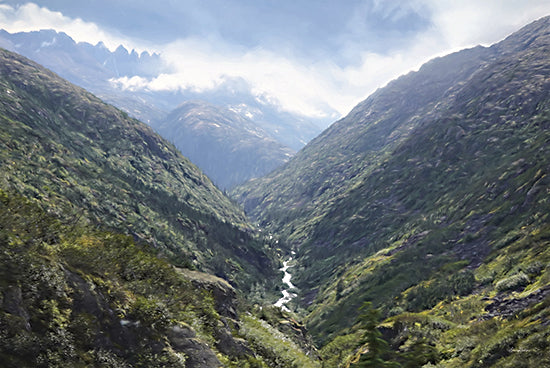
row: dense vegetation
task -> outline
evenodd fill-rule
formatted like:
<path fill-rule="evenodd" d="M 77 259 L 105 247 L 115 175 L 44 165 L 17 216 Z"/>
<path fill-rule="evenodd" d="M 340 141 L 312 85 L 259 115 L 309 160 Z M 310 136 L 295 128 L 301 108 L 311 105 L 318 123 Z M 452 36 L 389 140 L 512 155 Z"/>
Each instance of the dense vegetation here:
<path fill-rule="evenodd" d="M 269 280 L 275 259 L 272 249 L 254 231 L 239 208 L 232 203 L 212 184 L 210 180 L 175 149 L 144 124 L 130 118 L 122 112 L 103 103 L 92 95 L 74 86 L 27 60 L 5 51 L 0 51 L 0 82 L 0 187 L 16 191 L 26 197 L 35 199 L 50 212 L 79 218 L 94 225 L 128 234 L 165 252 L 178 264 L 211 272 L 227 279 L 246 290 L 262 280 Z"/>
<path fill-rule="evenodd" d="M 283 335 L 277 328 L 285 316 L 271 325 L 265 316 L 259 313 L 239 319 L 238 314 L 248 304 L 238 303 L 235 291 L 226 281 L 206 274 L 174 268 L 166 259 L 159 258 L 150 246 L 136 244 L 132 237 L 60 220 L 44 211 L 37 203 L 0 190 L 0 343 L 0 360 L 4 367 L 216 367 L 224 365 L 228 367 L 315 367 L 319 364 L 306 356 L 291 334 Z"/>
<path fill-rule="evenodd" d="M 268 300 L 278 277 L 275 244 L 249 224 L 241 211 L 211 183 L 209 179 L 171 146 L 144 125 L 28 60 L 0 49 L 0 270 L 0 360 L 5 367 L 271 367 L 315 367 L 319 364 L 303 352 L 312 349 L 303 334 L 274 332 L 288 330 L 289 316 L 281 315 L 275 321 L 242 297 L 253 291 L 248 299 Z"/>
<path fill-rule="evenodd" d="M 545 329 L 548 310 L 548 264 L 550 121 L 550 17 L 532 24 L 491 48 L 478 47 L 431 61 L 415 72 L 399 78 L 367 99 L 302 150 L 288 164 L 267 177 L 252 181 L 234 192 L 250 214 L 265 227 L 286 237 L 297 250 L 297 264 L 293 280 L 302 293 L 296 308 L 306 316 L 307 325 L 327 355 L 348 356 L 348 364 L 358 350 L 349 342 L 361 334 L 359 307 L 368 300 L 387 318 L 382 330 L 393 351 L 401 353 L 392 360 L 408 366 L 427 364 L 446 366 L 513 366 L 548 351 L 548 337 Z M 415 349 L 428 352 L 423 364 L 411 365 L 402 360 L 403 354 L 420 355 Z"/>
<path fill-rule="evenodd" d="M 242 212 L 195 167 L 171 146 L 142 124 L 22 57 L 0 50 L 0 339 L 0 360 L 9 367 L 103 366 L 122 367 L 525 367 L 550 365 L 550 220 L 550 63 L 550 17 L 528 26 L 492 48 L 475 48 L 437 59 L 381 89 L 315 140 L 281 169 L 234 192 L 262 227 L 281 238 L 255 230 Z M 305 318 L 305 325 L 287 312 L 260 304 L 272 300 L 279 258 L 289 245 L 296 251 L 292 281 L 301 289 L 293 309 Z M 314 349 L 308 330 L 320 349 Z"/>

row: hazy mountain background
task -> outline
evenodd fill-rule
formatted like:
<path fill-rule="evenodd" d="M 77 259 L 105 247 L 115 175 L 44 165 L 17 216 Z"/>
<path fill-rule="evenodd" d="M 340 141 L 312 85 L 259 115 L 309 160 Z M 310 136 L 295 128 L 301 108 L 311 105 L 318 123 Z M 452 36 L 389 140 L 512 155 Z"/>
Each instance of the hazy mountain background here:
<path fill-rule="evenodd" d="M 251 120 L 232 110 L 220 108 L 203 102 L 191 101 L 182 104 L 164 119 L 152 125 L 160 134 L 170 138 L 192 162 L 196 163 L 220 188 L 226 189 L 245 182 L 251 178 L 263 176 L 287 161 L 295 152 L 278 142 Z"/>
<path fill-rule="evenodd" d="M 207 92 L 223 91 L 228 80 L 233 87 L 236 82 L 257 100 L 273 103 L 284 111 L 315 119 L 320 117 L 327 124 L 348 113 L 352 107 L 389 81 L 435 57 L 479 44 L 491 45 L 522 26 L 550 12 L 550 5 L 543 0 L 508 1 L 488 0 L 481 4 L 474 0 L 465 0 L 459 3 L 434 0 L 398 1 L 352 0 L 341 3 L 305 1 L 297 2 L 251 2 L 244 0 L 198 2 L 194 0 L 161 0 L 154 4 L 124 0 L 115 2 L 100 0 L 89 3 L 76 3 L 66 0 L 31 1 L 3 0 L 0 9 L 1 27 L 11 33 L 53 29 L 67 34 L 76 41 L 95 45 L 100 42 L 113 52 L 121 45 L 140 54 L 144 51 L 158 53 L 169 69 L 167 73 L 148 78 L 119 79 L 137 91 L 150 90 L 170 92 Z"/>
<path fill-rule="evenodd" d="M 266 174 L 278 166 L 320 132 L 322 125 L 284 111 L 267 101 L 260 101 L 249 93 L 246 86 L 241 86 L 242 82 L 227 80 L 224 86 L 214 92 L 179 91 L 175 92 L 145 91 L 124 88 L 115 80 L 119 78 L 147 78 L 170 71 L 157 54 L 130 52 L 121 46 L 111 53 L 101 42 L 94 46 L 87 43 L 77 43 L 64 33 L 58 33 L 52 30 L 35 32 L 11 34 L 2 30 L 0 34 L 0 46 L 24 55 L 46 66 L 68 80 L 93 92 L 102 98 L 152 126 L 172 142 L 188 157 L 209 175 L 220 188 L 227 189 L 248 179 Z M 182 134 L 188 125 L 179 125 L 174 118 L 183 108 L 180 104 L 191 101 L 206 101 L 194 107 L 194 111 L 204 106 L 205 125 L 198 125 Z M 211 116 L 212 109 L 225 110 L 225 118 L 221 119 Z M 262 139 L 245 139 L 251 130 L 261 133 Z M 220 150 L 213 142 L 224 140 L 228 148 Z M 234 150 L 238 145 L 250 147 L 246 150 Z M 241 134 L 226 134 L 235 128 Z M 211 119 L 217 120 L 217 125 L 208 125 Z"/>

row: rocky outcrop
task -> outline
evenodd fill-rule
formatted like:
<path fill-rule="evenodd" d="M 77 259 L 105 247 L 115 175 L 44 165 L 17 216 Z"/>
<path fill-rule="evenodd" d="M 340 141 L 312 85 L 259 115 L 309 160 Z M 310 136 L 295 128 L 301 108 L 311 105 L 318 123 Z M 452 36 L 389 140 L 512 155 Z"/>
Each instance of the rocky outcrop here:
<path fill-rule="evenodd" d="M 167 333 L 168 340 L 171 346 L 175 351 L 184 353 L 186 357 L 185 364 L 186 367 L 195 368 L 201 368 L 220 367 L 222 364 L 208 345 L 196 337 L 196 333 L 189 327 L 176 325 L 168 328 Z"/>
<path fill-rule="evenodd" d="M 240 325 L 237 312 L 238 306 L 237 294 L 234 288 L 226 281 L 218 277 L 200 272 L 186 269 L 178 269 L 178 271 L 194 285 L 197 289 L 207 291 L 214 299 L 216 311 L 220 314 L 220 321 L 215 328 L 216 348 L 222 353 L 229 356 L 236 357 L 253 356 L 254 354 L 245 340 L 236 336 Z"/>
<path fill-rule="evenodd" d="M 222 316 L 233 319 L 237 319 L 237 295 L 235 290 L 226 280 L 206 273 L 185 269 L 177 269 L 184 277 L 191 281 L 191 282 L 196 288 L 210 292 L 213 298 L 214 298 L 217 312 Z"/>
<path fill-rule="evenodd" d="M 487 319 L 495 317 L 508 318 L 513 317 L 522 311 L 537 303 L 544 301 L 550 294 L 550 286 L 541 288 L 523 298 L 511 298 L 507 299 L 502 295 L 498 295 L 490 300 L 492 302 L 485 307 L 487 314 L 481 317 L 483 319 Z"/>

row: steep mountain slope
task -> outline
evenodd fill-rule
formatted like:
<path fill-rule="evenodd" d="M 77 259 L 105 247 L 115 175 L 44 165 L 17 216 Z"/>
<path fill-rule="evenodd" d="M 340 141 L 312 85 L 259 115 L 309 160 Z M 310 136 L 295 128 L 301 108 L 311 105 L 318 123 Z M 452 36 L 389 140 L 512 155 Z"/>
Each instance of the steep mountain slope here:
<path fill-rule="evenodd" d="M 252 309 L 242 297 L 252 288 L 259 296 L 274 278 L 275 259 L 268 240 L 258 236 L 238 209 L 192 164 L 148 127 L 27 59 L 0 49 L 0 289 L 0 362 L 7 367 L 257 367 L 319 367 L 319 362 L 304 353 L 312 348 L 302 332 L 282 334 L 296 323 L 279 313 L 274 321 L 262 308 Z M 214 273 L 223 278 L 189 269 L 189 267 Z"/>
<path fill-rule="evenodd" d="M 193 367 L 197 368 L 226 367 L 320 367 L 315 359 L 308 358 L 301 347 L 309 348 L 302 334 L 282 334 L 278 329 L 294 322 L 283 315 L 274 323 L 237 300 L 237 292 L 225 280 L 195 271 L 176 268 L 164 259 L 157 257 L 153 248 L 135 243 L 131 237 L 60 220 L 44 211 L 36 200 L 30 201 L 0 189 L 0 336 L 2 340 L 0 355 L 3 367 Z"/>
<path fill-rule="evenodd" d="M 182 153 L 198 166 L 222 189 L 228 189 L 249 179 L 264 175 L 286 162 L 295 153 L 290 149 L 285 147 L 273 139 L 252 121 L 243 117 L 232 111 L 200 101 L 185 102 L 171 113 L 162 121 L 152 125 L 160 134 L 170 139 Z"/>
<path fill-rule="evenodd" d="M 452 87 L 465 80 L 486 60 L 490 59 L 494 51 L 479 47 L 430 61 L 417 72 L 401 77 L 384 88 L 379 90 L 352 110 L 349 115 L 332 125 L 303 149 L 286 165 L 267 177 L 252 181 L 236 190 L 235 194 L 244 205 L 246 212 L 272 226 L 291 238 L 300 241 L 300 228 L 305 221 L 322 215 L 333 198 L 358 182 L 398 145 L 411 134 L 412 130 L 426 118 L 434 113 L 433 108 L 440 103 L 442 98 Z"/>
<path fill-rule="evenodd" d="M 0 182 L 3 188 L 16 190 L 26 197 L 38 199 L 55 212 L 71 212 L 103 227 L 131 234 L 138 240 L 153 244 L 184 264 L 215 273 L 241 285 L 257 279 L 272 262 L 260 239 L 256 239 L 241 211 L 235 206 L 212 184 L 208 178 L 177 151 L 158 136 L 147 126 L 128 117 L 125 113 L 105 104 L 87 92 L 64 81 L 52 73 L 21 57 L 2 50 L 0 70 L 1 161 Z"/>
<path fill-rule="evenodd" d="M 529 342 L 547 340 L 545 329 L 548 312 L 548 260 L 550 141 L 550 18 L 543 18 L 490 48 L 474 48 L 431 61 L 418 71 L 400 78 L 374 94 L 302 150 L 286 165 L 267 177 L 253 181 L 235 191 L 248 211 L 265 226 L 288 237 L 297 249 L 297 264 L 293 281 L 301 290 L 302 307 L 307 308 L 309 326 L 320 342 L 326 343 L 345 330 L 357 339 L 361 331 L 354 326 L 362 302 L 371 301 L 388 316 L 395 315 L 388 323 L 387 337 L 395 349 L 414 354 L 414 347 L 436 347 L 444 366 L 511 366 L 523 360 L 530 361 L 550 346 L 546 341 L 537 348 L 521 346 L 521 339 L 529 335 Z M 344 352 L 344 337 L 339 336 L 326 346 L 339 353 Z M 505 312 L 507 305 L 521 305 Z"/>

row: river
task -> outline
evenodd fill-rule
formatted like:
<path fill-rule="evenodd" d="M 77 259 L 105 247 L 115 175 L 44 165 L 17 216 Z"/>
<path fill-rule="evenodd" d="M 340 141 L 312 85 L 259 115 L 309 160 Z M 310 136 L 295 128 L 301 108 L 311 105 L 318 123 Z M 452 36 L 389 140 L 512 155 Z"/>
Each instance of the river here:
<path fill-rule="evenodd" d="M 297 294 L 290 291 L 291 289 L 295 289 L 295 286 L 290 282 L 292 275 L 288 271 L 289 267 L 294 267 L 291 264 L 293 258 L 291 256 L 289 259 L 283 262 L 283 267 L 278 270 L 283 271 L 283 275 L 282 282 L 287 287 L 281 291 L 283 295 L 274 305 L 280 308 L 285 311 L 290 312 L 290 311 L 286 306 L 291 300 L 297 296 Z M 292 255 L 296 253 L 293 250 Z"/>

